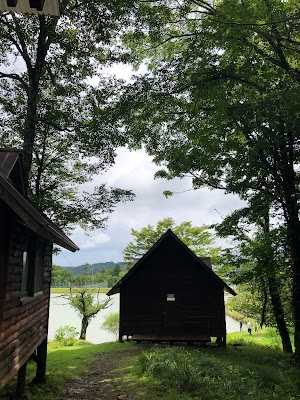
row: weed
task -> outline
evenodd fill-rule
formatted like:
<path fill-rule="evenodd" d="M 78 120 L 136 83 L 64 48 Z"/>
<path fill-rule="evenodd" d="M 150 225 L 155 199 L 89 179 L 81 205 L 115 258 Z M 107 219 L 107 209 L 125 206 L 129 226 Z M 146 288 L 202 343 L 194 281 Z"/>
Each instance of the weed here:
<path fill-rule="evenodd" d="M 75 342 L 76 338 L 76 335 L 77 337 L 79 333 L 78 330 L 77 332 L 75 327 L 64 325 L 66 326 L 61 326 L 56 330 L 55 335 L 55 340 L 59 342 L 61 345 L 66 346 L 73 346 Z"/>

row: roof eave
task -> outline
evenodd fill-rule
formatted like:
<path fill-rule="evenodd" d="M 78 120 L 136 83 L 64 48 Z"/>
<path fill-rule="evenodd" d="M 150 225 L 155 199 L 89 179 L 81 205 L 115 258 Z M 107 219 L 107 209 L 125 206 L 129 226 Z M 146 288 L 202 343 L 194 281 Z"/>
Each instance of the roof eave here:
<path fill-rule="evenodd" d="M 69 250 L 74 252 L 79 249 L 77 245 L 70 240 L 63 232 L 44 215 L 40 212 L 23 196 L 0 174 L 0 195 L 4 202 L 15 212 L 28 228 L 45 238 Z"/>
<path fill-rule="evenodd" d="M 108 296 L 114 295 L 115 294 L 120 293 L 120 288 L 119 284 L 118 286 L 115 285 L 114 287 L 109 290 L 106 294 Z"/>

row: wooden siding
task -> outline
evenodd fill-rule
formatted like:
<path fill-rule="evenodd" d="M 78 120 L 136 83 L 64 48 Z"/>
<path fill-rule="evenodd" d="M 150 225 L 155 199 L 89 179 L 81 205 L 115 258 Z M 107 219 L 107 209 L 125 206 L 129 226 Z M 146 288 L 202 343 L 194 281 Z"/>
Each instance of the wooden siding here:
<path fill-rule="evenodd" d="M 120 338 L 124 335 L 145 334 L 160 334 L 164 331 L 168 333 L 173 332 L 174 335 L 194 334 L 212 337 L 225 336 L 226 331 L 223 287 L 180 246 L 173 239 L 166 239 L 123 284 L 120 291 Z M 167 294 L 175 294 L 175 301 L 167 302 Z"/>
<path fill-rule="evenodd" d="M 7 252 L 7 262 L 3 262 L 3 257 L 0 258 L 0 277 L 6 277 L 4 290 L 0 299 L 0 389 L 13 377 L 41 343 L 47 338 L 51 272 L 52 258 L 52 245 L 48 241 L 45 245 L 45 253 L 43 261 L 43 275 L 42 292 L 34 296 L 21 299 L 21 286 L 23 262 L 23 252 L 25 248 L 26 238 L 31 232 L 14 218 L 10 220 L 8 225 L 9 229 L 5 232 L 5 238 L 9 238 L 9 248 Z M 2 233 L 0 243 L 0 248 L 4 250 L 6 245 Z"/>
<path fill-rule="evenodd" d="M 7 269 L 8 249 L 9 241 L 8 234 L 7 230 L 0 229 L 0 335 L 2 331 L 3 309 L 6 292 L 7 278 Z M 2 226 L 9 226 L 9 217 L 7 212 L 7 208 L 4 205 L 2 201 L 0 201 L 0 221 L 2 222 Z"/>

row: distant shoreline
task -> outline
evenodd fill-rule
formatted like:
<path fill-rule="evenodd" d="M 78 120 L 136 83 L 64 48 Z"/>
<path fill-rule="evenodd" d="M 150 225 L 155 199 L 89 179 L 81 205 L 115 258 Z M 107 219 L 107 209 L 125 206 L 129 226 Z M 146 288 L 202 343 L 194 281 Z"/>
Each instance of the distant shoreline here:
<path fill-rule="evenodd" d="M 50 290 L 50 294 L 69 294 L 70 291 L 69 288 L 65 287 L 67 288 L 51 288 Z M 106 294 L 110 289 L 111 288 L 91 288 L 90 290 L 95 293 L 102 293 Z M 76 287 L 72 287 L 72 291 L 76 291 L 77 288 Z"/>

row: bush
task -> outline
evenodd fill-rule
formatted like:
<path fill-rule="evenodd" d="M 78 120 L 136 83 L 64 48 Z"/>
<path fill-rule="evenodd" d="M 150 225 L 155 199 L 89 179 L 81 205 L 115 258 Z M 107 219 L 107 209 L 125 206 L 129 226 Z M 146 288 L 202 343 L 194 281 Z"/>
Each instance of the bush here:
<path fill-rule="evenodd" d="M 119 313 L 112 313 L 108 315 L 107 316 L 101 326 L 101 328 L 113 334 L 114 335 L 116 340 L 118 339 L 119 331 Z"/>
<path fill-rule="evenodd" d="M 64 346 L 73 346 L 75 342 L 77 334 L 78 335 L 79 334 L 75 327 L 69 326 L 61 326 L 56 330 L 55 335 L 55 340 L 56 340 L 62 344 Z"/>

